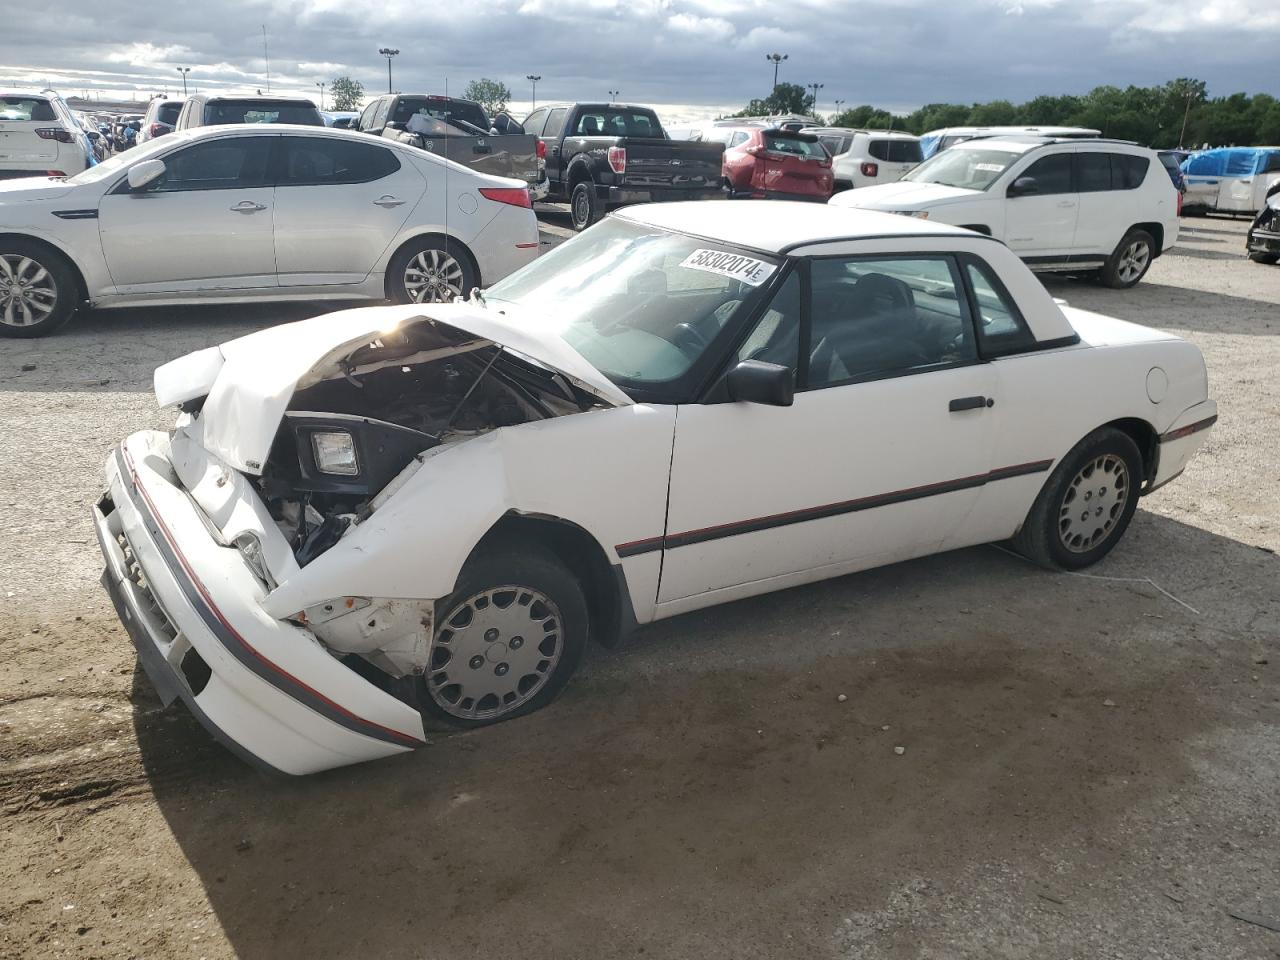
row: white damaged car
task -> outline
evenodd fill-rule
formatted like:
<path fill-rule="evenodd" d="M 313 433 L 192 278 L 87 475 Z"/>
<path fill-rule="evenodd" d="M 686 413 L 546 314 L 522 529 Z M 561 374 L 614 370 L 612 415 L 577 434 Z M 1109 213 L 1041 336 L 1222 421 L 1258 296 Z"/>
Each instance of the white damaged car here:
<path fill-rule="evenodd" d="M 505 719 L 544 706 L 570 678 L 590 638 L 610 646 L 636 625 L 743 597 L 954 548 L 1009 539 L 1035 561 L 1072 570 L 1097 562 L 1119 542 L 1141 496 L 1180 474 L 1217 418 L 1199 349 L 1175 336 L 1056 304 L 1023 263 L 999 241 L 931 222 L 813 204 L 664 204 L 623 210 L 466 303 L 359 308 L 273 328 L 175 360 L 156 371 L 157 400 L 181 409 L 174 431 L 134 433 L 111 455 L 96 521 L 107 566 L 104 581 L 162 698 L 183 700 L 216 736 L 245 758 L 296 775 L 402 752 L 424 743 L 424 722 L 471 726 Z"/>

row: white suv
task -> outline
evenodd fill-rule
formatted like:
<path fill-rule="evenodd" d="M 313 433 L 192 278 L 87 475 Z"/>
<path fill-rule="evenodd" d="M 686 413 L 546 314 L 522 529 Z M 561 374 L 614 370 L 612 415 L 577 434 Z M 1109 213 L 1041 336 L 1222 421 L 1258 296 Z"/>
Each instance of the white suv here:
<path fill-rule="evenodd" d="M 1034 270 L 1071 272 L 1095 271 L 1111 287 L 1126 288 L 1138 283 L 1154 259 L 1174 244 L 1178 231 L 1178 194 L 1154 150 L 1123 141 L 1033 138 L 996 138 L 962 142 L 922 163 L 897 183 L 838 193 L 830 204 L 898 213 L 964 227 L 1001 239 Z"/>
<path fill-rule="evenodd" d="M 815 134 L 833 157 L 833 172 L 836 192 L 857 188 L 895 182 L 921 162 L 923 158 L 919 138 L 903 132 L 844 128 L 824 128 L 812 127 L 802 131 Z"/>
<path fill-rule="evenodd" d="M 76 121 L 70 109 L 60 96 L 52 91 L 34 92 L 0 90 L 0 179 L 29 177 L 67 176 L 81 172 L 88 166 L 93 152 L 86 132 Z"/>

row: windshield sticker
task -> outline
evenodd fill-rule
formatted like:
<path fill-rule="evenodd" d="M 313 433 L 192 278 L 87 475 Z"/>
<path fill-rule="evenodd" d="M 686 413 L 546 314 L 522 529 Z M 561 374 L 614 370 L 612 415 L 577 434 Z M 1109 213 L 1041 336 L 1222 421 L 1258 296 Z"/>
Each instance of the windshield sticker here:
<path fill-rule="evenodd" d="M 709 249 L 697 249 L 686 258 L 679 266 L 702 271 L 740 281 L 752 286 L 759 286 L 771 276 L 775 269 L 774 265 L 751 257 Z"/>
<path fill-rule="evenodd" d="M 997 173 L 1002 172 L 1006 167 L 1006 165 L 990 163 L 978 163 L 974 165 L 974 170 Z"/>

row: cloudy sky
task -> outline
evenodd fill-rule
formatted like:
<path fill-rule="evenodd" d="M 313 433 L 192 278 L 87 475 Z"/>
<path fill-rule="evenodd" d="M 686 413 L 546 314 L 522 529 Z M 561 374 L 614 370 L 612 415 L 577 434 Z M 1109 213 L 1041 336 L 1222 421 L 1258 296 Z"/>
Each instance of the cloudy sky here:
<path fill-rule="evenodd" d="M 393 68 L 396 89 L 425 92 L 459 92 L 469 79 L 499 78 L 512 89 L 517 113 L 529 104 L 528 73 L 541 74 L 537 99 L 590 99 L 619 89 L 624 100 L 664 105 L 667 122 L 692 119 L 766 95 L 772 82 L 771 52 L 786 53 L 779 79 L 803 84 L 823 82 L 818 107 L 829 111 L 835 98 L 905 110 L 934 101 L 1024 100 L 1042 93 L 1080 93 L 1102 83 L 1147 85 L 1185 75 L 1207 80 L 1211 96 L 1238 91 L 1280 93 L 1276 40 L 1280 35 L 1280 4 L 1273 0 L 746 0 L 484 0 L 439 5 L 414 0 L 128 0 L 45 0 L 36 16 L 4 17 L 0 37 L 0 85 L 51 84 L 67 95 L 97 90 L 112 95 L 180 90 L 177 66 L 191 66 L 190 82 L 196 89 L 250 91 L 266 87 L 262 26 L 267 28 L 272 89 L 318 94 L 315 82 L 350 73 L 372 93 L 386 90 L 386 62 L 376 53 L 382 45 L 401 49 Z"/>

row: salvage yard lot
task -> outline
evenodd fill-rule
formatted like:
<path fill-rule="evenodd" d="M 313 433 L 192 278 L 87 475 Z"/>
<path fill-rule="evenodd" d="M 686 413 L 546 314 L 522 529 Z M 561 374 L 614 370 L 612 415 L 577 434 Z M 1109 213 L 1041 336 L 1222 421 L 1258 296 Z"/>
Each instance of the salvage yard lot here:
<path fill-rule="evenodd" d="M 101 565 L 89 517 L 107 450 L 130 430 L 170 425 L 149 394 L 152 369 L 181 353 L 324 308 L 289 306 L 97 312 L 47 340 L 5 343 L 0 362 L 0 529 L 6 537 L 0 582 L 0 956 L 45 957 L 796 957 L 1280 957 L 1280 934 L 1231 915 L 1280 922 L 1280 386 L 1280 271 L 1243 260 L 1244 220 L 1185 219 L 1180 244 L 1128 292 L 1055 277 L 1047 287 L 1072 304 L 1183 334 L 1204 351 L 1221 420 L 1183 478 L 1144 500 L 1124 542 L 1086 576 L 1047 573 L 992 547 L 924 559 L 680 617 L 643 631 L 616 653 L 594 649 L 559 703 L 527 719 L 435 741 L 419 753 L 295 781 L 265 778 L 227 755 L 180 709 L 162 712 L 96 579 Z M 564 216 L 551 215 L 544 241 L 564 236 Z"/>

